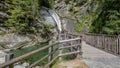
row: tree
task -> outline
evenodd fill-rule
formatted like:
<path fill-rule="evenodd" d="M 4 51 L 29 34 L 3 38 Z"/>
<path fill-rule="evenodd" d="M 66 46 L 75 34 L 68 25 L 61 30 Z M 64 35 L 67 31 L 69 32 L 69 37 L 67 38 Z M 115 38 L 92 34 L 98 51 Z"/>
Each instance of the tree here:
<path fill-rule="evenodd" d="M 119 21 L 120 17 L 120 8 L 119 10 L 120 4 L 119 5 L 120 1 L 118 0 L 107 0 L 102 2 L 100 1 L 97 2 L 102 5 L 99 5 L 100 8 L 93 13 L 95 13 L 97 12 L 96 16 L 95 14 L 94 15 L 95 18 L 93 18 L 93 22 L 90 28 L 90 32 L 92 33 L 96 33 L 111 34 L 116 34 L 116 35 L 120 34 L 120 19 Z M 102 11 L 99 11 L 100 10 Z"/>

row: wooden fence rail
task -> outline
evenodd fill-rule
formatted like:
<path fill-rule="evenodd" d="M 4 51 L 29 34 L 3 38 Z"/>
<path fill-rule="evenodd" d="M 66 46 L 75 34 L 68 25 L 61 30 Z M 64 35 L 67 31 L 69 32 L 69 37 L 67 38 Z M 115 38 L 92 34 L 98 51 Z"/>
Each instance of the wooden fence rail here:
<path fill-rule="evenodd" d="M 46 68 L 52 64 L 56 59 L 61 57 L 65 55 L 76 54 L 81 54 L 81 38 L 77 36 L 76 37 L 69 39 L 59 40 L 53 43 L 38 49 L 26 54 L 19 57 L 15 58 L 10 61 L 7 62 L 0 65 L 0 68 L 7 68 L 5 67 L 10 68 L 14 68 L 15 64 L 16 63 L 24 60 L 35 55 L 36 54 L 41 52 L 52 47 L 54 47 L 58 46 L 58 47 L 54 49 L 56 50 L 51 50 L 48 54 L 38 60 L 27 67 L 28 68 L 32 68 L 37 65 L 42 61 L 47 58 L 49 58 L 49 62 L 42 67 L 45 68 Z M 71 48 L 73 47 L 77 48 L 75 47 L 80 47 L 76 49 L 78 50 L 75 50 L 71 52 L 64 53 L 60 52 L 63 51 L 61 50 L 67 48 Z M 52 55 L 55 54 L 56 51 L 59 51 L 59 54 L 53 57 Z M 64 46 L 62 45 L 67 45 L 65 44 L 71 44 L 68 46 Z M 61 35 L 61 36 L 65 35 L 66 37 L 66 34 L 65 34 Z M 71 42 L 74 42 L 72 45 Z M 72 34 L 71 36 L 73 36 Z"/>
<path fill-rule="evenodd" d="M 87 43 L 93 46 L 103 50 L 110 53 L 117 55 L 120 55 L 120 36 L 115 35 L 111 35 L 97 34 L 84 34 L 84 39 L 86 42 Z"/>

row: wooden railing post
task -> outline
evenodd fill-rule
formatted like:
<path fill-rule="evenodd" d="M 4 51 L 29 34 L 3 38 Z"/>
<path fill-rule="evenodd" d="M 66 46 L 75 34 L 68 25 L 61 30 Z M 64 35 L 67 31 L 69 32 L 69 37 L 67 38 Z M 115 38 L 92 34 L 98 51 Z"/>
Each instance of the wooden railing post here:
<path fill-rule="evenodd" d="M 12 65 L 9 65 L 9 68 L 14 68 L 14 64 L 10 64 Z"/>
<path fill-rule="evenodd" d="M 14 55 L 15 54 L 7 54 L 5 57 L 5 62 L 7 62 L 13 59 Z M 9 68 L 14 68 L 14 64 L 10 64 L 12 65 L 9 65 Z"/>
<path fill-rule="evenodd" d="M 104 40 L 104 35 L 102 35 L 102 49 L 106 48 L 104 47 L 105 43 L 104 45 L 105 38 Z"/>
<path fill-rule="evenodd" d="M 78 51 L 80 52 L 77 54 L 77 58 L 80 59 L 82 58 L 82 39 L 78 40 L 78 43 L 76 44 L 79 44 Z"/>
<path fill-rule="evenodd" d="M 62 53 L 62 47 L 63 45 L 62 44 L 58 44 L 59 46 L 59 55 L 63 54 Z M 59 33 L 59 36 L 58 41 L 62 40 L 63 39 Z M 63 60 L 62 59 L 61 55 L 59 58 L 59 61 Z M 65 37 L 64 35 L 63 37 Z"/>
<path fill-rule="evenodd" d="M 73 41 L 70 41 L 70 46 L 74 46 L 73 45 Z M 70 50 L 72 53 L 73 48 L 74 47 L 71 47 Z M 73 36 L 71 34 L 71 39 L 73 39 Z"/>
<path fill-rule="evenodd" d="M 49 62 L 53 59 L 53 54 L 51 54 L 48 59 L 48 63 Z M 49 54 L 53 52 L 53 46 L 51 47 L 49 47 L 49 53 L 48 51 Z M 50 46 L 52 43 L 52 41 L 50 41 L 49 44 Z M 48 67 L 51 68 L 52 64 Z"/>
<path fill-rule="evenodd" d="M 118 36 L 118 53 L 120 56 L 120 36 Z"/>

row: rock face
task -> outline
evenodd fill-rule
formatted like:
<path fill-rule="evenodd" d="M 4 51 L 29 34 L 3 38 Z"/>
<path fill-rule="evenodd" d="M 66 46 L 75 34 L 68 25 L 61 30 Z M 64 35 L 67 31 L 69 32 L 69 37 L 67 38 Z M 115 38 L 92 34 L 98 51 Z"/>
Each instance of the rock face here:
<path fill-rule="evenodd" d="M 4 41 L 9 42 L 17 42 L 30 41 L 30 39 L 29 38 L 25 36 L 18 35 L 11 33 L 13 34 L 8 34 L 0 36 L 0 42 L 6 42 Z"/>
<path fill-rule="evenodd" d="M 48 8 L 41 8 L 40 13 L 41 20 L 48 24 L 49 24 L 54 26 L 55 22 L 48 12 L 48 10 L 47 12 Z"/>
<path fill-rule="evenodd" d="M 75 20 L 74 19 L 66 18 L 62 18 L 62 21 L 64 30 L 65 30 L 70 33 L 74 33 L 75 31 Z"/>
<path fill-rule="evenodd" d="M 8 45 L 8 49 L 9 48 L 13 47 L 19 43 L 27 41 L 31 41 L 31 39 L 30 38 L 26 36 L 22 36 L 14 34 L 4 34 L 6 35 L 1 35 L 0 38 L 0 43 L 2 43 L 6 45 L 7 47 Z"/>
<path fill-rule="evenodd" d="M 86 7 L 82 7 L 84 8 L 78 12 L 81 14 L 86 15 L 90 14 L 89 13 L 87 5 Z"/>
<path fill-rule="evenodd" d="M 54 7 L 55 9 L 61 17 L 62 22 L 64 26 L 63 26 L 65 30 L 72 33 L 75 32 L 75 23 L 79 23 L 82 22 L 83 24 L 84 17 L 82 16 L 86 16 L 89 15 L 89 8 L 88 3 L 89 5 L 88 1 L 89 2 L 88 0 L 56 0 L 55 4 L 56 2 L 56 5 Z M 86 29 L 85 27 L 83 30 Z M 70 29 L 69 27 L 70 25 Z"/>
<path fill-rule="evenodd" d="M 63 1 L 60 2 L 56 1 L 56 3 L 54 7 L 60 16 L 61 15 L 68 14 L 69 12 L 69 10 L 68 12 L 69 8 L 67 4 Z"/>
<path fill-rule="evenodd" d="M 73 33 L 75 28 L 74 29 L 75 25 L 74 22 L 75 24 L 75 20 L 70 18 L 70 17 L 65 16 L 68 14 L 68 15 L 71 14 L 73 14 L 69 11 L 70 7 L 69 9 L 69 4 L 67 4 L 63 1 L 61 1 L 57 0 L 55 6 L 54 7 L 57 12 L 61 18 L 62 23 L 63 27 L 63 31 L 64 30 L 68 32 Z"/>
<path fill-rule="evenodd" d="M 11 34 L 0 35 L 0 50 L 6 51 L 7 52 L 11 50 L 21 49 L 26 47 L 33 46 L 41 42 L 45 42 L 48 40 L 41 38 L 41 35 L 39 33 L 35 35 L 30 34 L 26 35 L 22 35 L 13 33 L 9 33 Z"/>

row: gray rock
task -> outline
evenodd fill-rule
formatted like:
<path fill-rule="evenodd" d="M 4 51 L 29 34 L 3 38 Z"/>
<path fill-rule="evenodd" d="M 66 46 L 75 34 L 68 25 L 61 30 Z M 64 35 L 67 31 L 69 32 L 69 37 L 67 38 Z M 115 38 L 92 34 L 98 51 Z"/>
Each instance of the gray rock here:
<path fill-rule="evenodd" d="M 21 65 L 25 67 L 29 66 L 29 63 L 25 62 Z"/>
<path fill-rule="evenodd" d="M 18 65 L 13 68 L 27 68 L 21 65 Z"/>
<path fill-rule="evenodd" d="M 27 36 L 23 36 L 12 33 L 13 34 L 10 34 L 0 35 L 0 43 L 2 43 L 7 44 L 5 45 L 9 47 L 9 48 L 13 47 L 17 44 L 21 42 L 30 41 L 32 40 L 28 37 Z"/>
<path fill-rule="evenodd" d="M 0 12 L 0 17 L 4 18 L 8 18 L 10 16 L 6 13 L 2 12 Z"/>
<path fill-rule="evenodd" d="M 6 53 L 2 51 L 0 51 L 0 64 L 4 63 L 5 61 L 5 57 Z"/>

